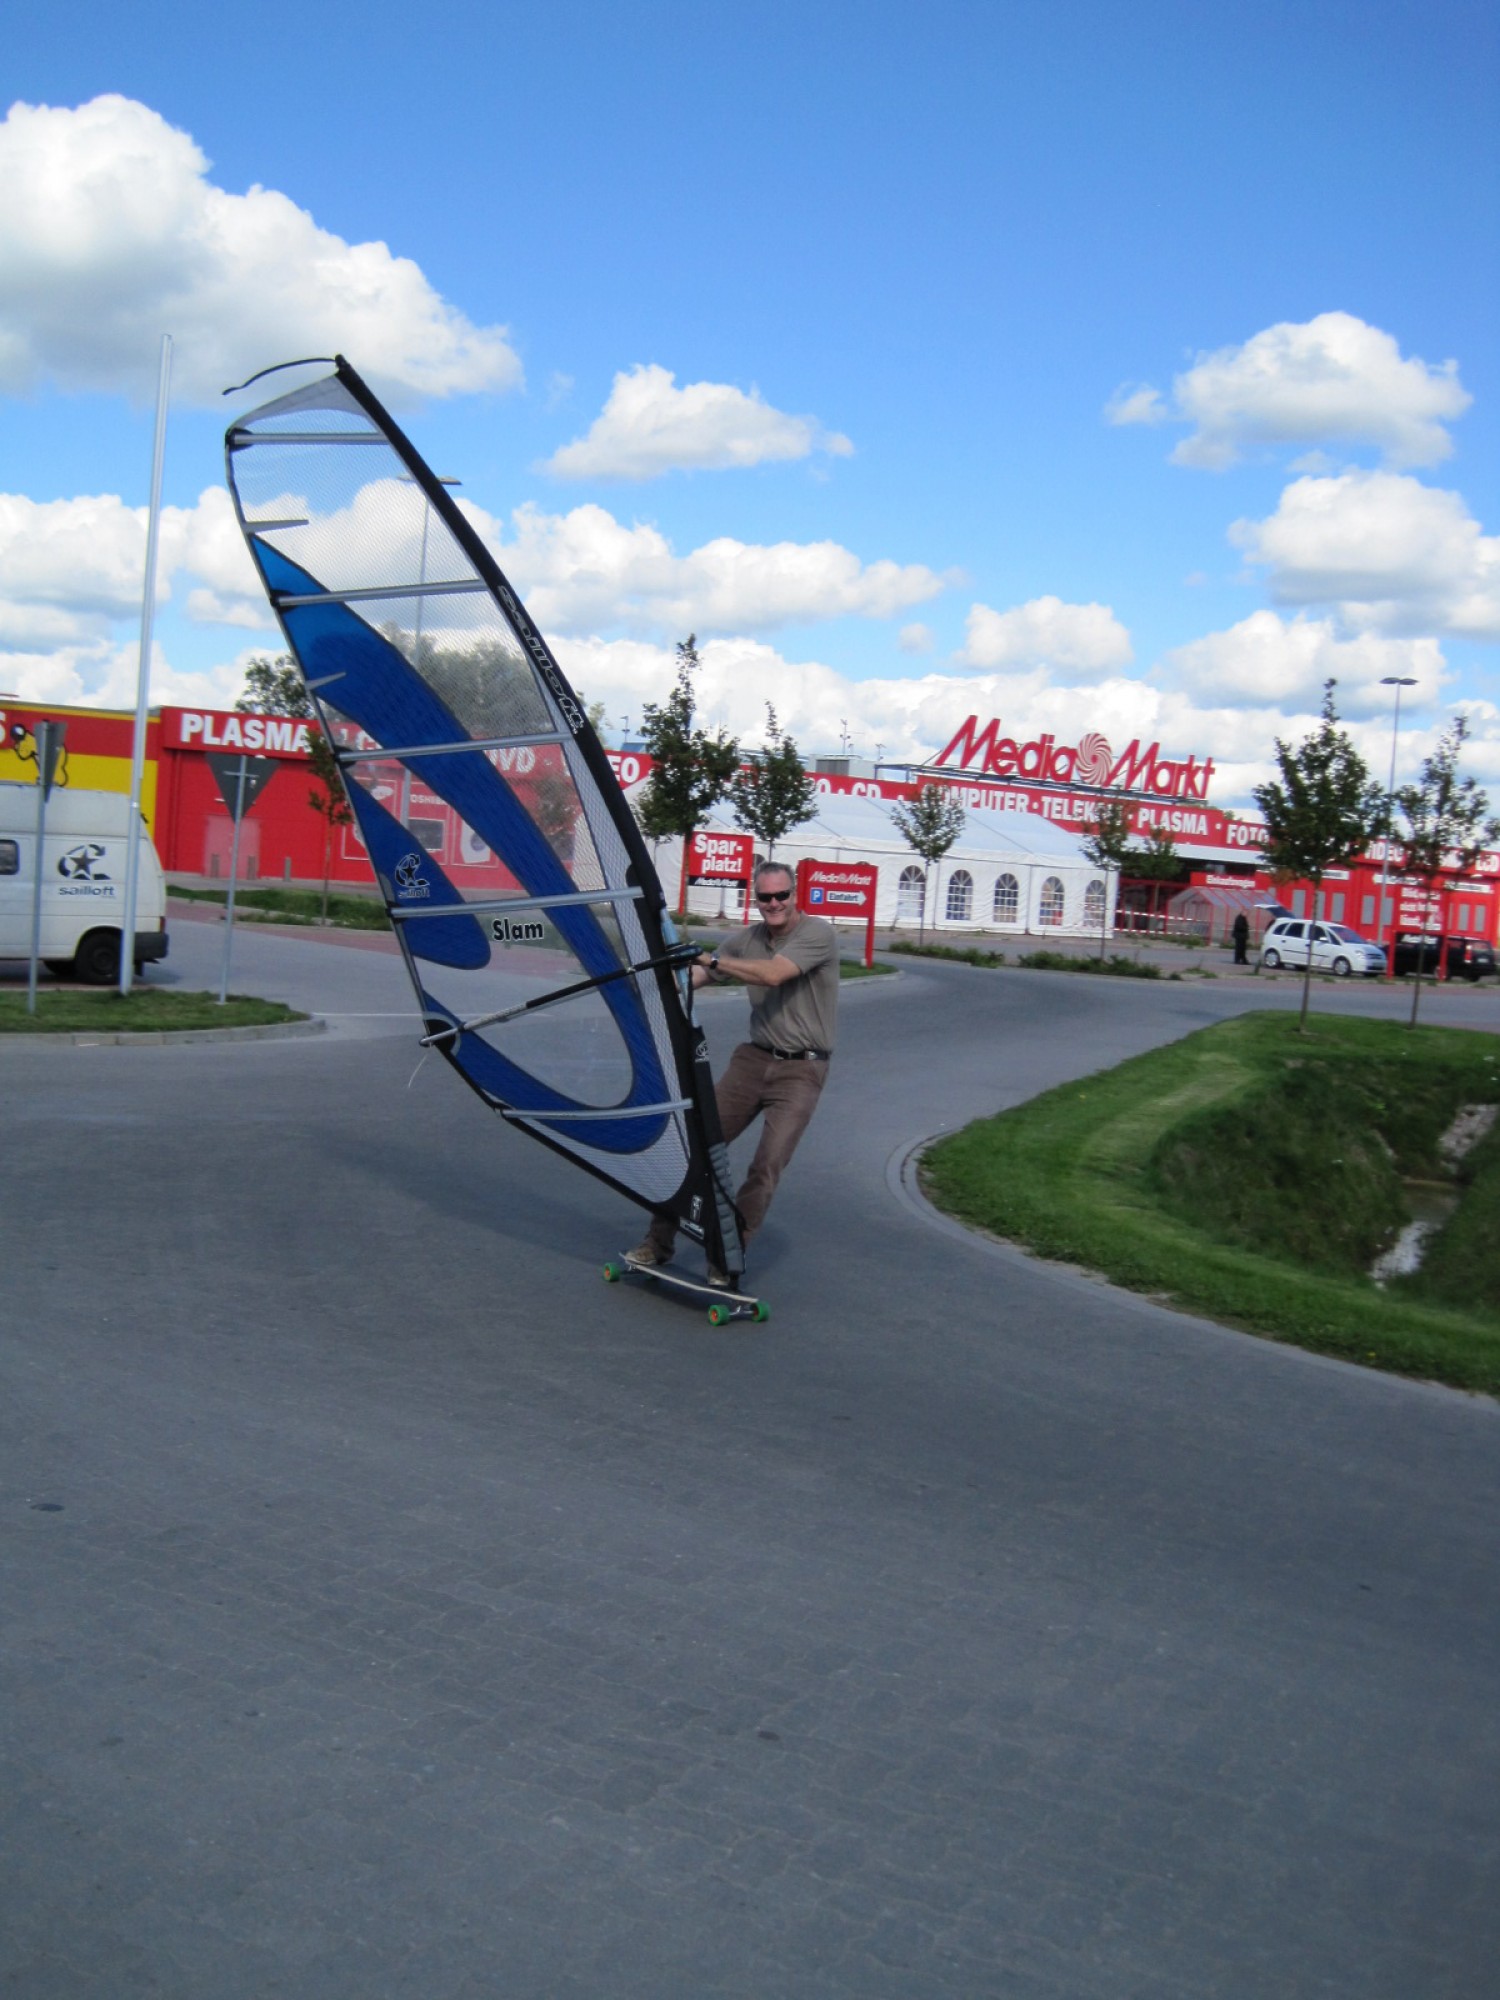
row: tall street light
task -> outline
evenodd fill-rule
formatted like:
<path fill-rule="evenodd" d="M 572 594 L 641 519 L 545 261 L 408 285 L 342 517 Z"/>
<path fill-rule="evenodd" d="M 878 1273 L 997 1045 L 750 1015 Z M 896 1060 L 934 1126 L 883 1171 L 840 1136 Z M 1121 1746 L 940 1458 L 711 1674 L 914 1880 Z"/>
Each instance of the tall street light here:
<path fill-rule="evenodd" d="M 431 503 L 424 492 L 419 565 L 419 576 L 416 597 L 415 628 L 412 658 L 413 667 L 421 673 L 421 648 Z M 407 825 L 410 815 L 411 774 L 409 767 L 403 765 L 398 815 L 403 826 Z M 463 483 L 456 477 L 437 476 L 439 485 L 452 488 Z M 412 475 L 400 475 L 402 483 L 417 484 Z"/>
<path fill-rule="evenodd" d="M 1387 791 L 1385 837 L 1379 891 L 1377 934 L 1386 926 L 1386 896 L 1393 831 L 1393 796 L 1402 688 L 1417 685 L 1416 678 L 1391 676 L 1382 678 L 1381 685 L 1394 687 L 1396 691 L 1391 754 Z M 1387 975 L 1393 977 L 1395 957 L 1395 934 L 1393 925 L 1388 950 Z"/>

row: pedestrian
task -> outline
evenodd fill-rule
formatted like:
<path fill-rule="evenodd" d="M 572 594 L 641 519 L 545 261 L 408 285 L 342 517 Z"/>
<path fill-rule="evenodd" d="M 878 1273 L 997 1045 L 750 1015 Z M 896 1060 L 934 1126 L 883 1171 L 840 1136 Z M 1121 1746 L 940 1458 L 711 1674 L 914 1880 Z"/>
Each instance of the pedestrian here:
<path fill-rule="evenodd" d="M 796 910 L 793 873 L 783 865 L 763 861 L 755 870 L 753 888 L 760 921 L 728 936 L 715 950 L 703 952 L 691 969 L 693 985 L 741 983 L 746 987 L 750 1008 L 749 1038 L 737 1046 L 715 1087 L 719 1119 L 726 1146 L 743 1133 L 758 1115 L 764 1120 L 755 1156 L 735 1198 L 741 1221 L 742 1240 L 747 1244 L 763 1223 L 777 1185 L 815 1111 L 827 1079 L 835 1035 L 840 972 L 836 934 L 832 923 Z M 676 1235 L 675 1221 L 659 1215 L 629 1261 L 652 1266 L 670 1261 Z M 728 1277 L 710 1264 L 709 1282 L 727 1286 Z"/>
<path fill-rule="evenodd" d="M 1233 963 L 1238 966 L 1248 964 L 1249 919 L 1242 909 L 1236 914 L 1231 928 L 1234 947 L 1234 956 Z"/>

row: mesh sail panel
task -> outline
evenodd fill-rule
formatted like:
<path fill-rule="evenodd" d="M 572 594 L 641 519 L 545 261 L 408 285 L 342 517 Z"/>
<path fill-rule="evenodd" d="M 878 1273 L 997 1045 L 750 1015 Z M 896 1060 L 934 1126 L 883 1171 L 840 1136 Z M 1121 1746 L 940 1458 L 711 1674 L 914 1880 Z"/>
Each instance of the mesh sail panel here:
<path fill-rule="evenodd" d="M 232 424 L 225 440 L 230 489 L 269 598 L 341 762 L 356 822 L 413 980 L 428 1039 L 502 1116 L 647 1206 L 671 1214 L 732 1273 L 744 1267 L 702 1038 L 691 1019 L 655 873 L 605 756 L 549 650 L 470 524 L 356 374 L 341 359 L 333 375 L 268 403 Z"/>

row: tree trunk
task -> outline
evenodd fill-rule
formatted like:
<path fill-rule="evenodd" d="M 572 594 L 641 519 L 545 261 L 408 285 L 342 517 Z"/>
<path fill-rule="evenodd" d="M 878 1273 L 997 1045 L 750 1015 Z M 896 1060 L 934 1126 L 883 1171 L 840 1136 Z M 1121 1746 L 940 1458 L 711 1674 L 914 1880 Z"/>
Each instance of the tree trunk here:
<path fill-rule="evenodd" d="M 327 928 L 331 870 L 331 851 L 333 827 L 330 819 L 325 824 L 325 838 L 322 892 L 321 926 Z"/>
<path fill-rule="evenodd" d="M 1307 1033 L 1306 1023 L 1309 1009 L 1312 966 L 1312 957 L 1311 940 L 1309 939 L 1307 962 L 1304 969 L 1304 979 L 1298 1031 L 1301 1035 Z"/>

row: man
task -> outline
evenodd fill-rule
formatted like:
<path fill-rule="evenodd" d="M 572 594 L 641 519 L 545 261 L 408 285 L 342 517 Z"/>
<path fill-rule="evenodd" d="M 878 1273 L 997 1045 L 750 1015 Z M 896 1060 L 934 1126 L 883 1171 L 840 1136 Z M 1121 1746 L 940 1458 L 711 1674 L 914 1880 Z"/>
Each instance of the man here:
<path fill-rule="evenodd" d="M 1248 945 L 1250 929 L 1248 918 L 1243 909 L 1235 915 L 1232 926 L 1234 953 L 1233 964 L 1244 965 L 1248 964 Z"/>
<path fill-rule="evenodd" d="M 725 1144 L 737 1138 L 759 1114 L 764 1122 L 751 1169 L 736 1195 L 746 1245 L 762 1224 L 778 1182 L 814 1112 L 826 1081 L 835 1034 L 839 978 L 838 948 L 833 924 L 796 911 L 792 872 L 778 863 L 761 863 L 752 882 L 761 920 L 725 939 L 715 951 L 702 953 L 690 973 L 694 985 L 740 983 L 747 988 L 751 1012 L 749 1040 L 738 1045 L 715 1089 Z M 665 1263 L 671 1256 L 677 1230 L 671 1221 L 658 1216 L 630 1260 L 644 1264 Z M 710 1265 L 710 1283 L 729 1282 Z"/>

